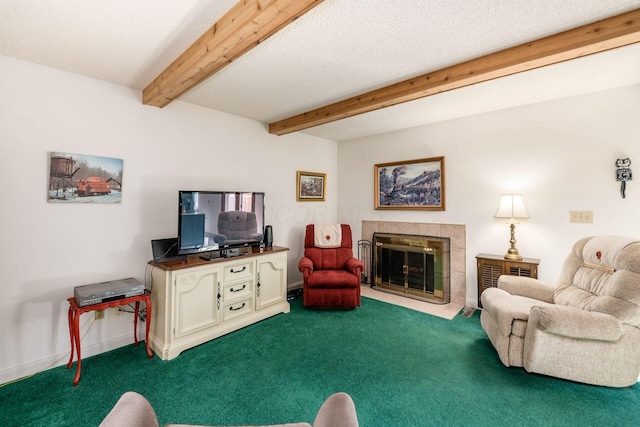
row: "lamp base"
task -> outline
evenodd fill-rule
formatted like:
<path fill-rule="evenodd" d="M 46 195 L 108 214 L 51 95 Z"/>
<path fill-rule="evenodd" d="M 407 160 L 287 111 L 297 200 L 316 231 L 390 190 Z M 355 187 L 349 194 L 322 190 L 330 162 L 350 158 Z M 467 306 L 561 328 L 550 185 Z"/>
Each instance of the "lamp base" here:
<path fill-rule="evenodd" d="M 522 260 L 524 258 L 517 252 L 519 251 L 515 248 L 510 248 L 507 253 L 507 254 L 504 255 L 504 258 L 509 260 L 518 261 Z"/>
<path fill-rule="evenodd" d="M 515 235 L 515 224 L 513 221 L 510 225 L 510 233 L 511 237 L 509 243 L 510 241 L 511 246 L 508 250 L 504 257 L 506 259 L 511 260 L 518 261 L 522 260 L 522 257 L 515 246 L 516 242 Z"/>

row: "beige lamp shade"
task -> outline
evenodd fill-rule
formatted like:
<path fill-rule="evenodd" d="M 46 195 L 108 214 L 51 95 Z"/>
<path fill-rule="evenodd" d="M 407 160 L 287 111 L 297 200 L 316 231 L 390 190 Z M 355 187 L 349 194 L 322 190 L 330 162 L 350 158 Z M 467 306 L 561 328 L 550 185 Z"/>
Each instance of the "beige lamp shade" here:
<path fill-rule="evenodd" d="M 530 217 L 525 207 L 523 200 L 522 195 L 518 194 L 502 194 L 500 201 L 500 206 L 494 217 L 497 218 L 503 218 L 508 219 L 507 223 L 517 223 L 517 219 L 525 219 Z"/>

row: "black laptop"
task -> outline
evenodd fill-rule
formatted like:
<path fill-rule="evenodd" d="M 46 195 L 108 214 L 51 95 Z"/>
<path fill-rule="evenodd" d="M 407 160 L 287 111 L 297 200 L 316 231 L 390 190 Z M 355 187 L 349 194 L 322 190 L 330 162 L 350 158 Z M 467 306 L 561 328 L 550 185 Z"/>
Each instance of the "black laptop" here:
<path fill-rule="evenodd" d="M 177 238 L 169 238 L 163 239 L 151 240 L 151 244 L 153 257 L 153 262 L 156 263 L 169 261 L 176 260 L 182 260 L 186 259 L 186 256 L 178 255 L 178 242 Z"/>

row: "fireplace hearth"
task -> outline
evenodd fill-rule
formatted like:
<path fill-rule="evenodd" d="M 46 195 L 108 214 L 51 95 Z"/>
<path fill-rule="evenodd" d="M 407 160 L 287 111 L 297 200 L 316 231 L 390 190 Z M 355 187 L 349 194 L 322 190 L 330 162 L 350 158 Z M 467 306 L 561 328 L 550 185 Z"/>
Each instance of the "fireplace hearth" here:
<path fill-rule="evenodd" d="M 439 304 L 445 304 L 450 302 L 450 239 L 445 237 L 384 233 L 374 233 L 372 242 L 373 256 L 372 266 L 373 270 L 371 287 L 378 290 Z"/>

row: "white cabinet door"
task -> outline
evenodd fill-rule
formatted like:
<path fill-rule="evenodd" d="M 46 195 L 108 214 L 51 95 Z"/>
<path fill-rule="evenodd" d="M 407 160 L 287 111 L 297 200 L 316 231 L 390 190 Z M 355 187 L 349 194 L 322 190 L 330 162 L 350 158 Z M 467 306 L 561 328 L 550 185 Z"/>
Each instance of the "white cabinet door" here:
<path fill-rule="evenodd" d="M 220 299 L 221 295 L 220 274 L 220 269 L 215 267 L 184 272 L 175 274 L 175 312 L 174 334 L 176 338 L 186 335 L 217 325 L 220 321 Z"/>
<path fill-rule="evenodd" d="M 257 263 L 256 301 L 256 311 L 266 307 L 286 300 L 287 284 L 287 259 L 286 252 L 258 257 Z"/>

